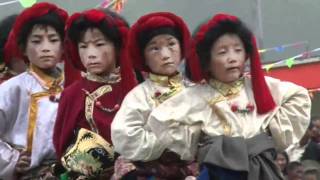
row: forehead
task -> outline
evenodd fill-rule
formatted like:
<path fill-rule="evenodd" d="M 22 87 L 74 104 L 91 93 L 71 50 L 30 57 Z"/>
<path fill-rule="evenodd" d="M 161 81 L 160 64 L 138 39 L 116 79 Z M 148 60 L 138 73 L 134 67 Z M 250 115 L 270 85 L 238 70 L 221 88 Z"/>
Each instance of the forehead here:
<path fill-rule="evenodd" d="M 243 45 L 243 43 L 239 36 L 236 34 L 225 34 L 221 36 L 215 41 L 217 42 L 215 42 L 213 47 L 218 47 L 232 45 Z"/>
<path fill-rule="evenodd" d="M 46 25 L 34 25 L 30 33 L 30 36 L 42 36 L 47 34 L 48 35 L 58 35 L 57 31 L 52 26 Z"/>
<path fill-rule="evenodd" d="M 101 39 L 105 39 L 105 37 L 103 33 L 97 28 L 88 28 L 88 29 L 84 31 L 83 35 L 81 37 L 81 41 L 84 42 L 95 40 Z"/>
<path fill-rule="evenodd" d="M 152 38 L 148 43 L 147 45 L 151 44 L 160 43 L 172 40 L 177 40 L 178 42 L 178 39 L 171 35 L 167 34 L 159 34 L 161 35 L 157 35 Z"/>

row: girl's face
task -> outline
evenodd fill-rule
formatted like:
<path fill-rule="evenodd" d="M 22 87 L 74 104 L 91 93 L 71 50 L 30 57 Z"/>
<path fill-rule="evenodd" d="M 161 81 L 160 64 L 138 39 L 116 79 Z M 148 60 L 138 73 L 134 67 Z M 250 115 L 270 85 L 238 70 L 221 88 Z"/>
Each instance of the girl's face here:
<path fill-rule="evenodd" d="M 226 83 L 230 83 L 235 81 L 239 79 L 242 75 L 244 71 L 244 65 L 246 58 L 246 54 L 244 46 L 242 41 L 237 35 L 233 34 L 225 34 L 220 37 L 217 40 L 213 45 L 210 52 L 210 58 L 211 56 L 210 62 L 209 71 L 212 77 L 213 78 L 222 82 Z"/>
<path fill-rule="evenodd" d="M 179 40 L 174 37 L 174 36 L 166 34 L 162 34 L 154 37 L 149 41 L 144 50 L 144 55 L 146 63 L 146 65 L 150 68 L 151 72 L 156 74 L 170 76 L 175 74 L 178 70 L 178 66 L 181 60 L 181 50 Z"/>
<path fill-rule="evenodd" d="M 24 53 L 27 57 L 30 62 L 35 65 L 39 68 L 45 70 L 55 69 L 57 63 L 61 60 L 62 52 L 63 54 L 63 49 L 60 36 L 54 28 L 50 26 L 36 25 L 32 28 L 32 29 L 27 39 L 25 51 Z"/>
<path fill-rule="evenodd" d="M 276 159 L 276 164 L 280 167 L 281 171 L 283 171 L 287 165 L 288 162 L 287 161 L 284 155 L 280 153 L 278 153 Z"/>
<path fill-rule="evenodd" d="M 97 28 L 91 28 L 86 30 L 81 40 L 78 44 L 78 48 L 80 59 L 87 71 L 93 74 L 100 75 L 107 75 L 114 71 L 116 67 L 116 50 L 113 42 L 106 38 L 102 32 Z"/>

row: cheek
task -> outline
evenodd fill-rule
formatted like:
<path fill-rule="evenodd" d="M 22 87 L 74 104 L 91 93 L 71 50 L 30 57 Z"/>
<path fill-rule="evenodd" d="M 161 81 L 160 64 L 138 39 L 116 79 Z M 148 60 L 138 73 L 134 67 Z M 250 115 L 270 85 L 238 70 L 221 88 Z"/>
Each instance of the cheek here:
<path fill-rule="evenodd" d="M 86 54 L 86 50 L 80 49 L 78 49 L 79 56 L 82 63 L 86 68 L 87 63 L 87 59 L 85 55 Z"/>

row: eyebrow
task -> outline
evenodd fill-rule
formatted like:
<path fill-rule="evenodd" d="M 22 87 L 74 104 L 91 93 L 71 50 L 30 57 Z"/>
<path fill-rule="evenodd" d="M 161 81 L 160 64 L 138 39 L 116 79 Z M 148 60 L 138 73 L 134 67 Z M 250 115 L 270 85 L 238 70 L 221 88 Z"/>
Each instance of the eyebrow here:
<path fill-rule="evenodd" d="M 32 33 L 31 38 L 41 38 L 44 36 L 41 34 L 33 34 Z M 56 35 L 55 33 L 53 34 L 48 34 L 49 39 L 50 38 L 55 37 L 59 37 L 57 33 Z"/>
<path fill-rule="evenodd" d="M 86 44 L 90 42 L 94 42 L 95 43 L 99 41 L 108 41 L 104 38 L 99 38 L 97 39 L 96 39 L 92 41 L 93 40 L 86 41 L 80 40 L 79 43 L 85 43 Z"/>

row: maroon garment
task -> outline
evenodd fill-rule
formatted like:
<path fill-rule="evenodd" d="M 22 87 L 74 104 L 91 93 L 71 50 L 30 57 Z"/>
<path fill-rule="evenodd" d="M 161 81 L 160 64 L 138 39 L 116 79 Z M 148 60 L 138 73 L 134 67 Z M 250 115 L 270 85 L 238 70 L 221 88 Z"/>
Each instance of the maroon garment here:
<path fill-rule="evenodd" d="M 101 83 L 90 81 L 84 78 L 74 83 L 64 90 L 61 95 L 56 122 L 54 128 L 53 141 L 56 151 L 59 160 L 63 154 L 68 146 L 74 141 L 75 137 L 75 130 L 81 128 L 85 128 L 91 130 L 90 126 L 85 117 L 85 103 L 86 93 L 81 89 L 84 89 L 91 93 L 101 86 L 106 85 L 105 83 Z M 93 117 L 100 134 L 105 140 L 112 144 L 111 139 L 111 124 L 116 113 L 117 112 L 106 112 L 95 106 L 93 113 Z M 98 98 L 97 100 L 101 102 L 102 106 L 106 108 L 113 108 L 116 104 L 120 105 L 124 97 L 124 93 L 122 93 L 123 88 L 119 87 L 121 83 L 117 83 L 115 84 L 110 84 L 112 87 L 112 91 L 105 94 Z"/>

